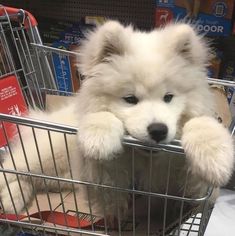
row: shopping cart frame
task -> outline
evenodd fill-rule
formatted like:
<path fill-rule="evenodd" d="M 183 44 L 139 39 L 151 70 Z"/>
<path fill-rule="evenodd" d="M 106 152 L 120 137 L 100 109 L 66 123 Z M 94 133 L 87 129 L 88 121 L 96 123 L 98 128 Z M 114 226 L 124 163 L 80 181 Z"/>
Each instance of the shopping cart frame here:
<path fill-rule="evenodd" d="M 11 53 L 4 37 L 5 30 L 2 24 L 8 24 L 11 32 L 22 31 L 22 36 L 17 34 L 18 39 L 23 37 L 23 41 L 29 43 L 26 47 L 27 50 L 23 58 L 29 58 L 27 65 L 23 65 L 23 61 L 20 61 L 21 66 L 21 70 L 26 78 L 27 85 L 21 87 L 23 91 L 27 91 L 27 96 L 24 92 L 25 97 L 31 97 L 26 101 L 33 107 L 45 108 L 41 92 L 53 93 L 65 95 L 64 91 L 58 91 L 50 61 L 52 53 L 56 53 L 67 56 L 76 56 L 76 53 L 50 47 L 43 45 L 37 27 L 37 23 L 35 19 L 30 13 L 23 10 L 5 7 L 1 6 L 0 15 L 0 28 L 2 35 L 2 44 L 6 46 L 4 54 L 8 56 L 11 69 L 9 73 L 1 73 L 0 78 L 4 77 L 10 74 L 14 74 L 19 77 L 17 68 L 15 68 Z M 78 180 L 62 178 L 57 176 L 51 176 L 43 174 L 38 174 L 8 169 L 0 168 L 0 172 L 7 174 L 13 174 L 21 176 L 25 175 L 31 178 L 39 178 L 58 181 L 59 182 L 68 182 L 72 184 L 77 184 L 104 189 L 109 189 L 121 192 L 127 192 L 133 195 L 141 195 L 149 197 L 157 197 L 166 200 L 174 200 L 183 202 L 200 202 L 204 205 L 201 216 L 199 225 L 198 234 L 203 235 L 212 209 L 209 205 L 208 201 L 214 188 L 209 186 L 208 190 L 203 197 L 197 198 L 180 197 L 167 194 L 150 192 L 134 189 L 128 189 Z M 13 115 L 0 114 L 0 121 L 13 123 L 18 126 L 27 126 L 33 129 L 43 129 L 49 132 L 59 132 L 65 135 L 76 135 L 80 128 L 73 127 L 21 117 L 11 116 Z M 30 221 L 30 217 L 28 213 L 29 222 L 23 222 L 19 217 L 13 220 L 8 217 L 0 217 L 0 222 L 10 225 L 18 225 L 23 230 L 24 227 L 32 229 L 40 228 L 45 232 L 48 230 L 54 230 L 56 234 L 61 231 L 69 233 L 73 233 L 89 235 L 108 235 L 107 227 L 105 227 L 104 233 L 99 233 L 95 232 L 93 222 L 91 230 L 84 230 L 80 228 L 76 229 L 67 227 L 61 227 L 57 225 L 51 226 L 47 226 L 36 224 Z M 158 144 L 154 145 L 145 143 L 126 135 L 123 140 L 123 144 L 132 148 L 140 148 L 148 150 L 151 153 L 155 151 L 163 151 L 178 154 L 184 159 L 184 151 L 179 140 L 175 140 L 169 144 Z M 233 82 L 209 78 L 207 82 L 219 85 L 235 87 L 235 83 Z M 181 213 L 178 225 L 172 235 L 180 235 L 181 226 L 185 221 Z M 36 68 L 31 56 L 31 49 L 36 59 L 37 63 Z M 234 130 L 234 120 L 229 128 L 233 136 Z M 17 21 L 19 29 L 12 26 L 12 21 Z M 16 46 L 16 50 L 19 55 L 23 51 Z M 27 82 L 33 80 L 33 90 L 31 84 Z M 163 235 L 167 234 L 163 226 Z M 133 227 L 133 235 L 135 235 L 135 227 Z M 194 220 L 198 218 L 195 213 Z M 66 93 L 66 95 L 71 95 L 71 93 Z M 29 39 L 26 39 L 26 33 Z M 189 233 L 190 230 L 184 230 Z M 39 84 L 38 80 L 43 83 Z M 3 212 L 4 216 L 8 215 Z M 48 80 L 50 86 L 48 87 Z M 133 215 L 133 221 L 135 221 L 134 217 Z M 148 228 L 148 235 L 150 233 Z M 17 45 L 16 41 L 13 42 Z M 36 90 L 36 95 L 34 94 Z"/>

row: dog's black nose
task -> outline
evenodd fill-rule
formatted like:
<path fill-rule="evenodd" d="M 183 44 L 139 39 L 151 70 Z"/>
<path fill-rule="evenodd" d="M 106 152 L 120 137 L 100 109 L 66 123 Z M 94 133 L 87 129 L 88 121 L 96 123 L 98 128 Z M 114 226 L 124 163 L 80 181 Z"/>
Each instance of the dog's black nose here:
<path fill-rule="evenodd" d="M 159 142 L 163 140 L 167 137 L 168 129 L 168 127 L 163 123 L 153 123 L 149 125 L 147 129 L 149 134 L 151 138 L 157 142 Z"/>

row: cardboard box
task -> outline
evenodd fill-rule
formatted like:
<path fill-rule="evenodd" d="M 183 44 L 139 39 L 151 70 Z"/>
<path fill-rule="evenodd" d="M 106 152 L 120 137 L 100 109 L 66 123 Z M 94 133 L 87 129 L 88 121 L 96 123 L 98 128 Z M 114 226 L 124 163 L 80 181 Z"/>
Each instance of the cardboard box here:
<path fill-rule="evenodd" d="M 231 111 L 232 117 L 235 117 L 235 88 L 229 88 L 227 91 L 227 96 L 229 104 L 230 109 Z"/>
<path fill-rule="evenodd" d="M 215 102 L 215 108 L 217 117 L 221 120 L 225 127 L 229 127 L 232 121 L 232 116 L 227 98 L 226 93 L 223 87 L 219 86 L 213 86 L 212 85 L 211 90 L 214 96 Z"/>
<path fill-rule="evenodd" d="M 211 59 L 209 67 L 206 69 L 208 69 L 208 73 L 207 74 L 209 78 L 219 78 L 220 69 L 221 65 L 221 59 L 218 54 L 215 54 L 213 58 Z"/>
<path fill-rule="evenodd" d="M 71 102 L 75 102 L 76 97 L 72 96 L 65 96 L 53 95 L 47 94 L 46 97 L 46 110 L 50 112 L 56 111 L 57 110 L 64 106 L 65 104 L 69 104 Z"/>
<path fill-rule="evenodd" d="M 72 82 L 73 92 L 77 92 L 79 89 L 81 85 L 81 76 L 79 72 L 78 73 L 78 68 L 77 66 L 78 62 L 78 58 L 74 56 L 71 56 L 70 58 L 70 62 L 71 74 Z M 77 52 L 79 48 L 79 46 L 73 44 L 69 46 L 69 50 L 72 51 Z"/>
<path fill-rule="evenodd" d="M 101 16 L 85 16 L 85 24 L 99 26 L 105 23 L 106 20 L 107 22 L 107 19 L 105 17 Z"/>
<path fill-rule="evenodd" d="M 157 27 L 163 26 L 168 23 L 174 20 L 178 21 L 184 19 L 193 23 L 196 23 L 196 27 L 200 33 L 205 33 L 209 36 L 226 36 L 230 35 L 231 31 L 231 23 L 233 11 L 234 4 L 234 0 L 208 0 L 204 1 L 196 0 L 156 0 L 156 15 L 155 22 Z"/>

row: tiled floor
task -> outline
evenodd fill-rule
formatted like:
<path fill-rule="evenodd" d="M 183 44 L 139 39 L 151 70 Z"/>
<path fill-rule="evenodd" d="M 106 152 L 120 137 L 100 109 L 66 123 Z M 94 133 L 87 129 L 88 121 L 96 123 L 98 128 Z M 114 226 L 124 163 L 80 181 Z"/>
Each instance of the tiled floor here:
<path fill-rule="evenodd" d="M 220 193 L 220 197 L 217 200 L 208 225 L 204 236 L 234 236 L 235 234 L 235 191 L 226 190 L 222 189 Z"/>

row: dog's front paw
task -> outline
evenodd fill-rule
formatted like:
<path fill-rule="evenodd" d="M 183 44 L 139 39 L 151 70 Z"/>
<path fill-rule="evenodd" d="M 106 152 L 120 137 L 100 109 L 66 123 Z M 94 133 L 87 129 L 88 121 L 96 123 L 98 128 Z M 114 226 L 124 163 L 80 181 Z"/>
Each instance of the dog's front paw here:
<path fill-rule="evenodd" d="M 215 119 L 208 117 L 203 116 L 203 117 L 194 118 L 188 121 L 183 128 L 182 143 L 188 161 L 189 167 L 192 173 L 200 177 L 204 180 L 216 186 L 221 186 L 227 183 L 232 173 L 234 162 L 234 157 L 233 140 L 228 131 L 220 124 Z"/>
<path fill-rule="evenodd" d="M 78 136 L 79 147 L 82 151 L 84 156 L 93 158 L 99 160 L 106 160 L 111 159 L 122 151 L 122 139 L 124 134 L 124 130 L 122 122 L 111 113 L 107 112 L 97 112 L 99 113 L 94 113 L 86 115 L 83 120 L 79 123 Z"/>

